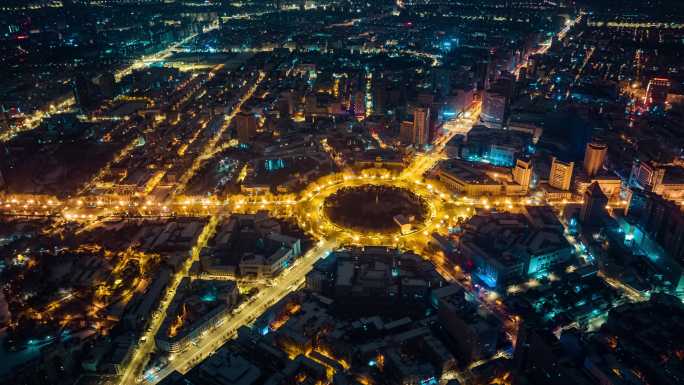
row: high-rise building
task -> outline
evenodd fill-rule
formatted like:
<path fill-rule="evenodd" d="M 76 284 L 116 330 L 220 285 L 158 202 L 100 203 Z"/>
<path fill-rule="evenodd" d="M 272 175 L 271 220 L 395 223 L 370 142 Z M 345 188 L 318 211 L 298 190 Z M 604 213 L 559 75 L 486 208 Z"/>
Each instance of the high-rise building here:
<path fill-rule="evenodd" d="M 430 107 L 429 124 L 429 128 L 428 143 L 435 141 L 439 137 L 440 133 L 439 131 L 443 124 L 443 117 L 440 111 L 444 108 L 443 103 L 433 103 Z"/>
<path fill-rule="evenodd" d="M 641 218 L 646 209 L 648 202 L 651 193 L 638 189 L 632 188 L 628 190 L 629 197 L 628 200 L 628 204 L 625 208 L 625 215 L 635 218 Z"/>
<path fill-rule="evenodd" d="M 684 213 L 681 206 L 675 201 L 669 200 L 660 195 L 648 192 L 645 196 L 645 206 L 635 215 L 641 228 L 672 257 L 680 261 L 684 260 Z M 677 281 L 680 279 L 676 278 L 672 280 Z"/>
<path fill-rule="evenodd" d="M 366 109 L 366 94 L 363 90 L 359 90 L 354 93 L 353 108 L 354 114 L 358 119 L 362 119 L 365 115 Z"/>
<path fill-rule="evenodd" d="M 412 143 L 416 145 L 423 145 L 427 144 L 429 140 L 430 120 L 430 109 L 426 107 L 420 107 L 414 109 L 414 116 L 412 138 Z"/>
<path fill-rule="evenodd" d="M 658 191 L 663 183 L 666 171 L 666 168 L 655 162 L 634 160 L 629 179 L 629 185 L 643 189 L 647 191 Z"/>
<path fill-rule="evenodd" d="M 603 143 L 593 142 L 589 142 L 586 147 L 583 165 L 586 172 L 589 177 L 593 177 L 600 171 L 603 166 L 606 157 L 607 151 L 607 145 Z"/>
<path fill-rule="evenodd" d="M 646 92 L 646 103 L 647 107 L 652 108 L 664 108 L 667 98 L 670 86 L 670 80 L 663 78 L 654 78 L 649 81 Z"/>
<path fill-rule="evenodd" d="M 574 167 L 574 162 L 563 162 L 559 160 L 555 157 L 553 157 L 552 160 L 548 182 L 550 186 L 562 190 L 569 190 L 571 183 L 572 176 Z"/>
<path fill-rule="evenodd" d="M 400 124 L 400 138 L 401 142 L 406 143 L 412 143 L 413 141 L 413 122 L 411 121 L 402 121 Z"/>
<path fill-rule="evenodd" d="M 253 113 L 243 112 L 237 114 L 236 118 L 237 132 L 238 141 L 241 143 L 249 143 L 256 134 L 257 126 L 256 118 Z"/>
<path fill-rule="evenodd" d="M 532 172 L 531 161 L 527 161 L 518 159 L 515 166 L 512 171 L 514 181 L 523 187 L 523 191 L 528 191 L 532 178 Z"/>
<path fill-rule="evenodd" d="M 348 87 L 348 77 L 345 75 L 341 76 L 334 77 L 333 91 L 333 95 L 340 101 L 346 100 L 347 91 Z"/>
<path fill-rule="evenodd" d="M 584 224 L 593 224 L 598 225 L 606 213 L 606 209 L 605 208 L 608 203 L 608 199 L 601 189 L 598 182 L 594 182 L 587 189 L 584 194 L 584 201 L 581 208 L 580 215 L 580 221 Z"/>
<path fill-rule="evenodd" d="M 507 102 L 507 97 L 498 91 L 494 90 L 489 90 L 484 92 L 480 120 L 485 126 L 492 128 L 502 128 L 504 121 Z"/>

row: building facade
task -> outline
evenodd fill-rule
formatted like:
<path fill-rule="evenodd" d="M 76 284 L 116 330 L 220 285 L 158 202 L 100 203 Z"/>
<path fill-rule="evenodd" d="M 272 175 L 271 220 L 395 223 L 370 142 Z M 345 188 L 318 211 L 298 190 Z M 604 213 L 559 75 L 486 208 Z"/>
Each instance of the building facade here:
<path fill-rule="evenodd" d="M 607 145 L 602 143 L 594 142 L 589 142 L 586 147 L 584 161 L 583 163 L 584 169 L 588 176 L 591 177 L 595 176 L 602 168 L 606 157 L 607 151 Z"/>
<path fill-rule="evenodd" d="M 430 109 L 426 107 L 420 107 L 414 109 L 414 115 L 413 128 L 411 142 L 418 146 L 426 145 L 429 141 L 430 123 Z"/>
<path fill-rule="evenodd" d="M 552 159 L 549 177 L 549 185 L 554 188 L 562 190 L 569 190 L 571 185 L 572 176 L 574 167 L 574 162 L 563 162 L 559 160 L 554 156 Z"/>

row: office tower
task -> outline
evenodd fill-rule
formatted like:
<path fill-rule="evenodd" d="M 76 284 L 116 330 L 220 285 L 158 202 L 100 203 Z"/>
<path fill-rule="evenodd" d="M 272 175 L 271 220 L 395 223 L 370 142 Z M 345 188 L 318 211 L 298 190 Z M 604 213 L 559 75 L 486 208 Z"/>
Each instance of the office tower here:
<path fill-rule="evenodd" d="M 555 157 L 553 157 L 552 160 L 549 177 L 549 186 L 562 190 L 569 190 L 571 182 L 573 171 L 574 166 L 574 162 L 563 162 L 559 160 Z"/>
<path fill-rule="evenodd" d="M 430 119 L 430 109 L 425 107 L 414 108 L 414 116 L 412 138 L 412 143 L 416 145 L 423 145 L 427 144 L 429 139 Z"/>
<path fill-rule="evenodd" d="M 635 218 L 641 218 L 645 212 L 650 196 L 652 193 L 637 189 L 629 189 L 629 194 L 628 205 L 625 209 L 625 215 Z"/>
<path fill-rule="evenodd" d="M 598 182 L 594 182 L 587 189 L 584 194 L 584 201 L 581 208 L 580 215 L 580 221 L 585 224 L 592 224 L 596 225 L 600 223 L 601 220 L 606 213 L 606 206 L 608 203 L 608 199 L 601 189 Z"/>
<path fill-rule="evenodd" d="M 644 195 L 645 200 L 645 204 L 639 215 L 635 216 L 642 230 L 649 234 L 651 239 L 656 242 L 672 257 L 678 260 L 684 260 L 684 213 L 678 202 L 667 199 L 660 195 L 652 193 L 648 193 Z M 681 274 L 678 269 L 672 272 L 678 276 L 672 280 L 676 282 L 680 280 Z"/>
<path fill-rule="evenodd" d="M 348 84 L 348 79 L 346 75 L 336 76 L 333 87 L 333 94 L 340 102 L 346 99 Z"/>
<path fill-rule="evenodd" d="M 400 139 L 402 143 L 412 143 L 413 141 L 413 122 L 411 121 L 402 121 L 400 124 Z"/>
<path fill-rule="evenodd" d="M 433 103 L 430 107 L 429 122 L 428 127 L 428 143 L 430 143 L 437 139 L 439 135 L 439 130 L 442 125 L 442 118 L 441 111 L 443 107 L 443 103 Z"/>
<path fill-rule="evenodd" d="M 669 92 L 670 82 L 668 79 L 660 78 L 654 78 L 649 81 L 646 92 L 646 106 L 649 108 L 664 108 L 668 93 Z"/>
<path fill-rule="evenodd" d="M 524 191 L 527 191 L 531 182 L 532 176 L 532 170 L 531 161 L 518 159 L 515 166 L 512 171 L 513 176 L 513 180 L 518 184 L 522 186 Z"/>
<path fill-rule="evenodd" d="M 666 168 L 655 162 L 647 161 L 649 162 L 634 160 L 630 175 L 628 184 L 648 191 L 654 191 L 659 190 L 663 182 L 665 176 Z"/>
<path fill-rule="evenodd" d="M 365 118 L 366 106 L 365 104 L 366 100 L 366 95 L 364 91 L 359 90 L 354 93 L 353 108 L 354 115 L 359 119 Z"/>
<path fill-rule="evenodd" d="M 586 147 L 583 165 L 586 172 L 589 177 L 595 176 L 602 168 L 606 157 L 607 151 L 607 145 L 602 143 L 594 142 L 589 142 Z"/>
<path fill-rule="evenodd" d="M 502 128 L 507 104 L 507 97 L 502 93 L 496 90 L 489 90 L 484 93 L 480 118 L 481 122 L 486 126 L 490 128 Z"/>
<path fill-rule="evenodd" d="M 237 114 L 236 118 L 237 132 L 238 141 L 241 143 L 249 143 L 252 138 L 256 135 L 257 124 L 255 115 L 244 111 Z"/>
<path fill-rule="evenodd" d="M 384 114 L 387 109 L 387 96 L 386 83 L 382 78 L 378 80 L 373 82 L 373 94 L 372 98 L 373 106 L 373 112 L 376 114 Z"/>

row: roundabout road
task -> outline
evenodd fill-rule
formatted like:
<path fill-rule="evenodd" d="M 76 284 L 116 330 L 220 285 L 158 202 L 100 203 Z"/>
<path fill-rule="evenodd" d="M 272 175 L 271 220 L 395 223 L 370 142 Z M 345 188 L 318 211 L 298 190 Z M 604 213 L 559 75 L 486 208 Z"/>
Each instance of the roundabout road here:
<path fill-rule="evenodd" d="M 464 207 L 451 199 L 451 195 L 432 184 L 419 181 L 412 181 L 390 174 L 389 170 L 373 169 L 357 175 L 341 173 L 325 177 L 315 183 L 303 195 L 293 212 L 300 226 L 314 237 L 318 239 L 327 239 L 334 238 L 349 244 L 398 246 L 409 243 L 418 239 L 424 240 L 433 232 L 438 231 L 442 232 L 455 223 L 458 217 L 469 217 L 470 208 Z M 341 226 L 333 222 L 325 213 L 324 204 L 329 197 L 344 188 L 360 187 L 365 185 L 386 186 L 408 190 L 420 198 L 426 203 L 427 209 L 425 220 L 415 226 L 410 232 L 401 234 L 398 227 L 395 232 L 388 233 L 359 230 Z"/>

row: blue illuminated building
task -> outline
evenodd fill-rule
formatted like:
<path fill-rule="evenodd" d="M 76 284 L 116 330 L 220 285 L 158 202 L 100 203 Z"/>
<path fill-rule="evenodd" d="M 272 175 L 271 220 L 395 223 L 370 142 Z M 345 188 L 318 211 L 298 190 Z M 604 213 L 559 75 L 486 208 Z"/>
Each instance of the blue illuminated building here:
<path fill-rule="evenodd" d="M 511 167 L 515 164 L 515 150 L 511 148 L 494 145 L 491 145 L 489 152 L 486 156 L 493 165 Z"/>
<path fill-rule="evenodd" d="M 479 267 L 477 272 L 475 274 L 480 281 L 485 284 L 487 288 L 494 289 L 497 287 L 497 272 L 492 266 L 486 265 L 482 265 L 484 266 Z"/>
<path fill-rule="evenodd" d="M 443 117 L 447 119 L 450 119 L 456 116 L 457 114 L 456 112 L 448 110 L 446 110 L 442 112 Z"/>
<path fill-rule="evenodd" d="M 209 286 L 204 294 L 201 295 L 200 299 L 204 302 L 212 302 L 216 301 L 217 297 L 217 292 L 216 287 L 213 286 Z"/>
<path fill-rule="evenodd" d="M 468 161 L 489 164 L 500 167 L 514 167 L 516 159 L 526 154 L 529 155 L 535 152 L 534 144 L 532 142 L 532 137 L 529 133 L 525 133 L 508 130 L 492 130 L 484 126 L 474 126 L 467 135 L 467 139 L 463 141 L 461 149 L 461 156 Z"/>
<path fill-rule="evenodd" d="M 497 213 L 472 217 L 464 227 L 466 229 L 460 240 L 460 249 L 467 269 L 471 266 L 473 282 L 487 289 L 500 291 L 513 284 L 517 284 L 532 278 L 542 277 L 554 269 L 571 261 L 575 250 L 564 237 L 562 226 L 550 208 L 546 207 L 527 208 L 531 211 L 529 218 L 521 214 Z"/>
<path fill-rule="evenodd" d="M 269 172 L 276 171 L 282 169 L 286 167 L 285 161 L 282 159 L 267 159 L 264 164 L 265 169 Z"/>

